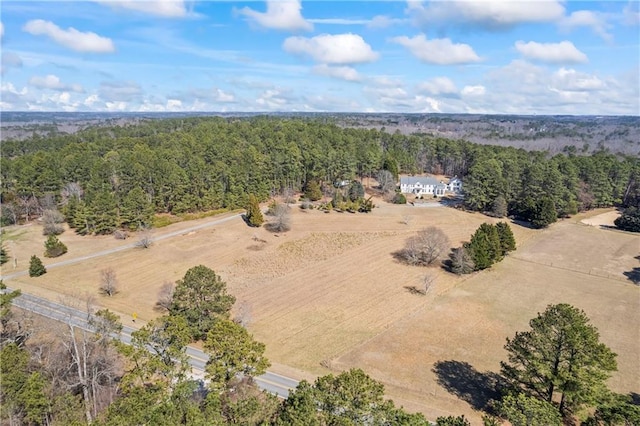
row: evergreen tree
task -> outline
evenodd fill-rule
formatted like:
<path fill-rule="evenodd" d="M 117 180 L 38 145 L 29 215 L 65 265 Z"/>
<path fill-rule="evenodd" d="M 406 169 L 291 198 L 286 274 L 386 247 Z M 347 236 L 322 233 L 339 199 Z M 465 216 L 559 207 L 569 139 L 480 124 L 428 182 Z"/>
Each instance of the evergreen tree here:
<path fill-rule="evenodd" d="M 492 207 L 492 213 L 494 217 L 501 218 L 507 216 L 508 212 L 508 208 L 506 199 L 501 194 L 494 199 Z"/>
<path fill-rule="evenodd" d="M 386 170 L 390 172 L 394 179 L 395 181 L 396 179 L 397 182 L 399 173 L 398 162 L 394 158 L 389 155 L 387 155 L 384 160 L 383 165 L 383 170 Z"/>
<path fill-rule="evenodd" d="M 248 198 L 248 204 L 246 208 L 246 218 L 250 226 L 256 227 L 260 227 L 264 222 L 264 218 L 257 199 L 254 194 L 250 194 Z"/>
<path fill-rule="evenodd" d="M 553 201 L 549 197 L 545 197 L 535 203 L 535 207 L 529 219 L 533 226 L 537 228 L 545 228 L 552 223 L 556 222 L 557 218 L 557 212 Z"/>
<path fill-rule="evenodd" d="M 1 247 L 0 245 L 0 265 L 7 263 L 9 259 L 9 257 L 5 248 L 3 244 Z"/>
<path fill-rule="evenodd" d="M 47 272 L 45 267 L 41 260 L 37 256 L 33 255 L 32 255 L 30 259 L 29 274 L 30 277 L 37 277 L 42 275 L 46 273 Z"/>
<path fill-rule="evenodd" d="M 476 270 L 482 270 L 488 268 L 494 263 L 502 258 L 502 252 L 500 239 L 496 227 L 490 224 L 484 223 L 479 227 L 471 238 L 470 242 L 465 244 L 464 248 L 468 251 L 473 261 Z"/>
<path fill-rule="evenodd" d="M 536 425 L 555 426 L 562 426 L 562 419 L 559 412 L 556 407 L 549 402 L 532 397 L 520 393 L 516 396 L 510 394 L 503 397 L 498 406 L 498 410 L 500 414 L 510 422 L 512 426 L 532 426 Z"/>
<path fill-rule="evenodd" d="M 317 201 L 321 199 L 323 195 L 318 182 L 314 180 L 307 181 L 304 191 L 304 197 L 312 201 Z"/>
<path fill-rule="evenodd" d="M 204 368 L 210 381 L 210 387 L 217 391 L 225 389 L 228 383 L 239 376 L 254 377 L 264 374 L 270 364 L 264 355 L 265 345 L 254 340 L 244 327 L 228 319 L 222 319 L 215 322 L 208 332 L 204 345 L 204 350 L 209 356 L 209 360 Z"/>
<path fill-rule="evenodd" d="M 54 235 L 50 235 L 44 243 L 45 249 L 44 257 L 58 257 L 67 252 L 67 246 L 63 243 Z"/>
<path fill-rule="evenodd" d="M 132 230 L 142 229 L 151 225 L 154 211 L 148 196 L 140 187 L 137 186 L 127 193 L 123 200 L 120 215 L 120 221 L 122 226 Z"/>
<path fill-rule="evenodd" d="M 616 355 L 605 345 L 599 341 L 599 334 L 584 312 L 568 304 L 548 305 L 546 310 L 530 321 L 530 331 L 518 332 L 513 339 L 508 339 L 505 348 L 508 353 L 508 361 L 501 363 L 501 373 L 516 391 L 552 403 L 559 399 L 559 411 L 564 414 L 580 409 L 583 405 L 597 403 L 606 393 L 606 381 L 613 371 L 617 371 Z"/>
<path fill-rule="evenodd" d="M 362 184 L 358 181 L 353 181 L 350 185 L 348 191 L 348 196 L 351 201 L 354 202 L 364 197 L 365 193 L 365 190 Z"/>
<path fill-rule="evenodd" d="M 228 318 L 229 312 L 235 301 L 235 297 L 227 294 L 226 289 L 226 283 L 212 270 L 202 265 L 188 269 L 182 280 L 177 281 L 170 310 L 170 315 L 176 315 L 184 317 L 192 331 L 193 340 L 203 340 L 218 319 Z"/>
<path fill-rule="evenodd" d="M 516 245 L 515 238 L 510 227 L 508 223 L 504 222 L 498 222 L 495 226 L 499 236 L 500 241 L 501 253 L 502 256 L 506 255 L 508 252 L 516 250 Z"/>
<path fill-rule="evenodd" d="M 625 209 L 620 217 L 616 218 L 614 222 L 615 226 L 623 230 L 633 232 L 640 232 L 640 208 L 630 207 Z"/>

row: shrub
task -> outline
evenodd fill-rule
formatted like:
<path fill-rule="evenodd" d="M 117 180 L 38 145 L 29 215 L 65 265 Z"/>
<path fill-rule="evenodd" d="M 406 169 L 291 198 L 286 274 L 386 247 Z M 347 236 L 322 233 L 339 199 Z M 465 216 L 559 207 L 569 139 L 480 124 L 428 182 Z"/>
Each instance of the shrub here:
<path fill-rule="evenodd" d="M 32 255 L 30 259 L 29 274 L 30 277 L 37 277 L 42 275 L 46 273 L 47 272 L 45 267 L 41 260 L 37 256 L 33 255 Z"/>
<path fill-rule="evenodd" d="M 401 193 L 396 193 L 393 199 L 392 200 L 393 204 L 406 204 L 407 202 L 406 197 Z"/>
<path fill-rule="evenodd" d="M 614 221 L 615 226 L 622 230 L 633 232 L 640 232 L 640 209 L 633 207 L 629 207 L 623 211 L 622 215 Z"/>
<path fill-rule="evenodd" d="M 47 236 L 52 235 L 58 235 L 64 233 L 64 227 L 62 224 L 65 220 L 64 216 L 60 212 L 56 210 L 49 209 L 44 211 L 42 216 L 43 226 L 43 235 Z"/>
<path fill-rule="evenodd" d="M 67 252 L 67 248 L 65 244 L 60 241 L 55 235 L 50 235 L 44 243 L 45 249 L 44 257 L 58 257 Z"/>

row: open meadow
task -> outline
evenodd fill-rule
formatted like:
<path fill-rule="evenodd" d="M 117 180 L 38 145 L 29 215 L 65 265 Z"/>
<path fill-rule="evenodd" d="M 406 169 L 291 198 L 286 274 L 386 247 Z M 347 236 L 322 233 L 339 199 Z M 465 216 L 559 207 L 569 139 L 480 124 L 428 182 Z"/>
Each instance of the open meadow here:
<path fill-rule="evenodd" d="M 159 289 L 165 282 L 179 280 L 190 267 L 202 264 L 214 269 L 228 283 L 228 291 L 238 298 L 233 313 L 241 317 L 255 337 L 267 345 L 266 355 L 274 364 L 272 370 L 301 379 L 358 366 L 387 386 L 388 395 L 409 409 L 423 412 L 429 417 L 464 413 L 473 420 L 480 419 L 476 410 L 490 397 L 481 388 L 505 357 L 504 339 L 527 327 L 527 322 L 550 303 L 568 302 L 584 310 L 601 332 L 601 340 L 618 353 L 619 372 L 609 381 L 612 388 L 619 392 L 640 391 L 640 289 L 623 275 L 638 265 L 639 236 L 581 224 L 582 215 L 553 225 L 549 229 L 538 231 L 511 223 L 519 249 L 490 270 L 459 278 L 438 267 L 426 268 L 402 265 L 392 256 L 414 232 L 428 226 L 440 227 L 450 238 L 452 248 L 468 238 L 481 223 L 499 221 L 477 213 L 468 213 L 445 207 L 424 208 L 392 205 L 376 200 L 377 207 L 369 214 L 291 210 L 292 231 L 278 234 L 248 227 L 240 217 L 209 227 L 190 231 L 190 227 L 218 220 L 221 216 L 174 224 L 154 231 L 154 237 L 176 231 L 179 235 L 154 243 L 149 249 L 133 248 L 53 269 L 40 278 L 19 277 L 6 281 L 9 286 L 53 299 L 93 296 L 97 304 L 118 312 L 130 326 L 133 312 L 143 321 L 161 314 L 154 307 Z M 41 255 L 44 250 L 40 224 L 7 228 L 9 254 L 20 259 L 16 271 L 26 269 L 31 254 Z M 136 236 L 122 242 L 111 237 L 81 237 L 68 230 L 59 237 L 69 248 L 69 252 L 58 259 L 42 259 L 49 264 L 132 243 Z M 99 296 L 100 271 L 110 267 L 116 272 L 120 291 L 112 297 Z M 436 279 L 427 296 L 412 294 L 406 287 L 419 286 L 427 272 Z M 3 267 L 3 275 L 13 272 L 12 259 Z"/>

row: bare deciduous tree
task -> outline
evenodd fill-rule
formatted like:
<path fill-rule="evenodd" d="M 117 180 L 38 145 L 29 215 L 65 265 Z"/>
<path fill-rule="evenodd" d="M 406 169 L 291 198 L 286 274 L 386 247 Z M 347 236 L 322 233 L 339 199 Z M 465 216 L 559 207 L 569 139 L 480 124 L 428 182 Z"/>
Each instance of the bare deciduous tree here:
<path fill-rule="evenodd" d="M 136 241 L 136 246 L 140 248 L 150 248 L 153 243 L 153 239 L 152 234 L 150 229 L 146 228 L 139 232 L 137 243 Z"/>
<path fill-rule="evenodd" d="M 449 240 L 442 230 L 435 227 L 429 227 L 419 231 L 415 236 L 408 239 L 404 248 L 396 253 L 396 257 L 411 265 L 419 265 L 426 266 L 435 262 L 449 247 Z"/>
<path fill-rule="evenodd" d="M 423 287 L 424 294 L 426 294 L 430 291 L 433 286 L 435 282 L 435 276 L 431 275 L 432 274 L 428 274 L 423 277 L 422 287 Z"/>
<path fill-rule="evenodd" d="M 391 172 L 387 170 L 382 170 L 378 172 L 377 177 L 378 184 L 383 193 L 390 193 L 395 192 L 396 182 Z"/>
<path fill-rule="evenodd" d="M 117 278 L 115 272 L 112 268 L 108 268 L 101 271 L 101 277 L 100 290 L 103 294 L 108 296 L 112 296 L 118 292 L 118 283 Z"/>
<path fill-rule="evenodd" d="M 175 289 L 175 285 L 173 282 L 165 281 L 161 287 L 158 293 L 158 299 L 155 306 L 156 310 L 169 311 L 172 302 Z"/>
<path fill-rule="evenodd" d="M 246 301 L 242 301 L 238 306 L 237 312 L 234 318 L 234 322 L 243 326 L 243 327 L 247 327 L 252 319 L 252 314 L 250 305 Z"/>
<path fill-rule="evenodd" d="M 291 230 L 290 219 L 290 207 L 285 204 L 276 204 L 273 208 L 273 219 L 268 223 L 265 226 L 266 229 L 273 232 L 285 232 Z"/>
<path fill-rule="evenodd" d="M 26 222 L 30 222 L 30 217 L 38 213 L 40 209 L 40 205 L 38 200 L 34 195 L 28 194 L 30 195 L 23 195 L 19 196 L 19 201 L 21 209 L 25 216 Z"/>
<path fill-rule="evenodd" d="M 452 249 L 452 250 L 449 256 L 450 258 L 449 265 L 451 272 L 460 275 L 464 274 L 468 274 L 474 271 L 475 267 L 474 262 L 471 256 L 465 246 Z"/>
<path fill-rule="evenodd" d="M 79 183 L 75 182 L 71 182 L 66 184 L 61 191 L 61 196 L 64 205 L 70 198 L 74 197 L 78 199 L 82 199 L 84 192 L 82 188 Z"/>
<path fill-rule="evenodd" d="M 58 235 L 64 232 L 64 228 L 62 224 L 65 220 L 63 215 L 59 211 L 55 209 L 48 209 L 43 211 L 42 217 L 43 225 L 43 234 L 47 236 L 52 235 Z"/>
<path fill-rule="evenodd" d="M 402 218 L 402 223 L 408 226 L 409 225 L 411 224 L 412 220 L 412 216 L 406 215 L 405 214 Z"/>

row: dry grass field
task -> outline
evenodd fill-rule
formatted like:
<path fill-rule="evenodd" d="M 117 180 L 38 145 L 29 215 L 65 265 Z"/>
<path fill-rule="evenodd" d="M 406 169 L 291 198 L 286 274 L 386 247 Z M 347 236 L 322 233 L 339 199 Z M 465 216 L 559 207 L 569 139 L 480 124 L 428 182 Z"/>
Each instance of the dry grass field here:
<path fill-rule="evenodd" d="M 479 214 L 467 213 L 444 207 L 430 208 L 390 205 L 379 201 L 371 214 L 329 213 L 292 209 L 292 231 L 276 234 L 247 227 L 240 218 L 192 232 L 189 227 L 216 220 L 220 217 L 176 224 L 154 231 L 156 235 L 183 230 L 181 235 L 158 242 L 148 249 L 135 248 L 55 269 L 38 278 L 20 277 L 6 281 L 8 285 L 57 300 L 60 294 L 78 297 L 93 295 L 98 304 L 120 313 L 124 321 L 130 323 L 133 311 L 144 321 L 159 315 L 154 309 L 158 291 L 164 282 L 179 280 L 190 267 L 203 264 L 215 270 L 228 284 L 229 292 L 237 297 L 236 311 L 243 316 L 255 338 L 265 343 L 276 372 L 301 377 L 358 366 L 386 384 L 389 395 L 409 409 L 422 411 L 432 419 L 439 415 L 465 413 L 473 419 L 480 418 L 469 404 L 440 385 L 433 369 L 438 360 L 450 362 L 444 366 L 467 366 L 465 372 L 481 377 L 485 371 L 498 371 L 506 337 L 526 328 L 528 320 L 550 303 L 567 302 L 584 309 L 601 331 L 602 340 L 618 353 L 619 371 L 610 383 L 618 391 L 639 390 L 640 318 L 640 290 L 622 275 L 638 264 L 634 257 L 640 250 L 637 236 L 580 224 L 582 217 L 562 222 L 540 232 L 512 224 L 519 250 L 491 270 L 461 278 L 437 268 L 408 267 L 397 262 L 392 255 L 418 228 L 438 226 L 448 234 L 453 246 L 467 239 L 482 222 L 495 220 Z M 38 225 L 7 228 L 9 254 L 19 258 L 18 270 L 25 269 L 31 254 L 42 255 L 44 238 Z M 70 249 L 62 258 L 45 260 L 45 264 L 104 250 L 134 241 L 118 241 L 110 237 L 80 237 L 67 230 L 60 238 Z M 113 267 L 120 284 L 120 292 L 111 298 L 97 295 L 101 269 Z M 419 285 L 426 272 L 436 278 L 432 289 L 425 297 L 409 293 L 405 287 Z M 12 260 L 3 267 L 3 275 L 13 272 Z"/>

